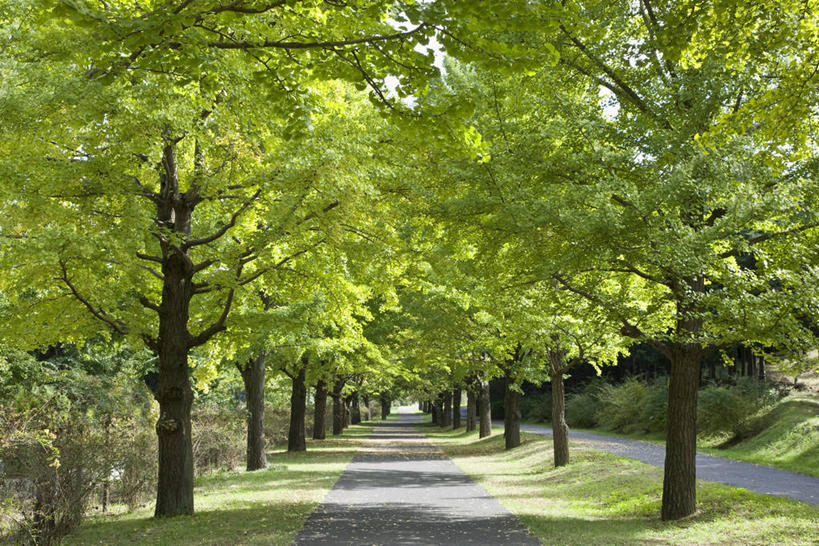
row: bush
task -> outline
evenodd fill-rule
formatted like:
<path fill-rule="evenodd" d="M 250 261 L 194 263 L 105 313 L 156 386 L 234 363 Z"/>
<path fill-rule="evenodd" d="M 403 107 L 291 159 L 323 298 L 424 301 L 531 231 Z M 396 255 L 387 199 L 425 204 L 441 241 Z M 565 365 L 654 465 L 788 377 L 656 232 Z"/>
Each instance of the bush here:
<path fill-rule="evenodd" d="M 600 406 L 595 415 L 595 419 L 600 427 L 606 430 L 629 433 L 644 430 L 643 411 L 649 388 L 645 382 L 634 378 L 629 378 L 623 383 L 616 385 L 605 384 L 601 387 L 597 396 Z"/>
<path fill-rule="evenodd" d="M 191 419 L 194 471 L 197 476 L 212 471 L 223 469 L 233 470 L 239 467 L 245 462 L 246 452 L 246 424 L 245 413 L 237 408 L 225 409 L 215 404 L 203 403 L 194 404 L 191 414 Z"/>
<path fill-rule="evenodd" d="M 522 396 L 520 404 L 520 409 L 524 420 L 533 420 L 537 422 L 551 422 L 551 392 L 543 392 Z"/>
<path fill-rule="evenodd" d="M 583 428 L 593 428 L 597 426 L 596 414 L 598 410 L 599 401 L 595 392 L 587 389 L 578 393 L 568 396 L 566 402 L 566 416 L 567 422 L 570 427 Z"/>
<path fill-rule="evenodd" d="M 735 386 L 728 386 L 708 385 L 700 391 L 699 398 L 697 419 L 698 433 L 707 436 L 736 431 L 742 428 L 742 424 L 748 421 L 762 409 L 775 403 L 778 398 L 778 394 L 768 383 L 757 381 L 751 378 L 741 378 Z"/>
<path fill-rule="evenodd" d="M 61 362 L 59 366 L 36 361 L 22 353 L 5 362 L 0 375 L 0 459 L 3 463 L 2 481 L 4 498 L 0 499 L 6 518 L 13 521 L 18 542 L 50 544 L 78 527 L 95 494 L 102 489 L 111 492 L 110 483 L 118 477 L 143 475 L 147 467 L 155 477 L 155 449 L 147 448 L 144 432 L 148 427 L 149 415 L 133 408 L 151 408 L 150 396 L 145 386 L 124 373 L 103 374 L 99 377 L 86 372 L 79 362 Z M 119 490 L 133 500 L 145 493 L 145 479 L 134 479 Z M 25 367 L 31 374 L 18 373 Z"/>

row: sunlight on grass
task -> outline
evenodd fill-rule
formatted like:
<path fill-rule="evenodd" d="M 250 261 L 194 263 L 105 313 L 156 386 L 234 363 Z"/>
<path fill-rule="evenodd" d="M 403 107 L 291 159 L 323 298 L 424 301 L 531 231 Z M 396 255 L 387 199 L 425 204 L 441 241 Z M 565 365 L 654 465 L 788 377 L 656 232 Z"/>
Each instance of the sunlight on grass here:
<path fill-rule="evenodd" d="M 290 544 L 311 512 L 333 486 L 358 449 L 364 446 L 372 430 L 372 422 L 348 428 L 342 437 L 331 437 L 323 441 L 308 440 L 308 452 L 292 454 L 278 450 L 268 453 L 269 469 L 252 472 L 220 472 L 197 478 L 195 493 L 196 515 L 159 520 L 152 518 L 152 507 L 146 507 L 129 514 L 91 518 L 75 533 L 67 538 L 64 544 L 132 544 L 141 545 L 232 544 Z"/>
<path fill-rule="evenodd" d="M 662 484 L 662 470 L 639 462 L 596 451 L 582 442 L 572 442 L 572 463 L 564 468 L 553 468 L 551 439 L 529 434 L 523 434 L 524 444 L 513 450 L 505 451 L 501 430 L 488 439 L 479 440 L 476 433 L 442 431 L 437 427 L 425 425 L 420 427 L 459 466 L 493 494 L 545 543 L 556 544 L 710 543 L 803 544 L 819 542 L 819 508 L 796 502 L 757 494 L 723 485 L 702 482 L 698 484 L 699 513 L 681 522 L 663 523 L 659 519 Z"/>

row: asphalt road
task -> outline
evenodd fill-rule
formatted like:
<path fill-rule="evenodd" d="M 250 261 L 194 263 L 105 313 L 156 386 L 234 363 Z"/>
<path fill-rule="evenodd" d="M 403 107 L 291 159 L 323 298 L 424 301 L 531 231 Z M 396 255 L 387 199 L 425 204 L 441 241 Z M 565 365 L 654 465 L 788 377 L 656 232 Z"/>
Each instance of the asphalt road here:
<path fill-rule="evenodd" d="M 422 544 L 475 545 L 536 545 L 540 542 L 526 530 L 513 515 L 482 487 L 477 484 L 436 447 L 414 429 L 413 425 L 424 418 L 420 415 L 404 415 L 401 420 L 378 424 L 362 452 L 355 456 L 334 487 L 311 515 L 293 544 L 302 545 L 418 545 Z"/>

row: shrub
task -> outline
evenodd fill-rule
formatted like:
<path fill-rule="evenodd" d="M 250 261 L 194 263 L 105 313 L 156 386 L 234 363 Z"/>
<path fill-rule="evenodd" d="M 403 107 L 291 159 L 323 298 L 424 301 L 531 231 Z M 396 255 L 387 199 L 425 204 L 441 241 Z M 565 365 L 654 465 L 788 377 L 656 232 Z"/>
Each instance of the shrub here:
<path fill-rule="evenodd" d="M 595 415 L 595 419 L 600 427 L 607 430 L 629 433 L 645 429 L 643 418 L 643 410 L 649 388 L 645 382 L 634 378 L 630 378 L 620 384 L 616 385 L 605 384 L 601 387 L 597 396 L 600 406 Z"/>
<path fill-rule="evenodd" d="M 0 382 L 0 459 L 3 463 L 4 499 L 0 499 L 7 517 L 13 519 L 19 543 L 51 544 L 78 526 L 96 492 L 129 469 L 150 467 L 155 476 L 155 457 L 150 449 L 145 449 L 143 431 L 147 428 L 148 418 L 144 412 L 134 411 L 134 407 L 150 407 L 150 396 L 145 387 L 125 373 L 102 374 L 101 378 L 85 372 L 81 365 L 67 366 L 63 363 L 59 367 L 17 355 L 9 367 L 36 369 L 23 383 L 17 370 L 4 370 Z M 129 483 L 126 493 L 132 500 L 144 493 L 144 479 Z"/>
<path fill-rule="evenodd" d="M 566 402 L 566 416 L 567 422 L 570 427 L 583 428 L 593 428 L 597 426 L 596 414 L 598 410 L 599 402 L 597 398 L 596 392 L 590 389 L 586 389 L 578 393 L 574 394 L 568 396 Z"/>
<path fill-rule="evenodd" d="M 551 422 L 551 392 L 541 392 L 523 396 L 520 403 L 520 409 L 524 420 L 533 420 L 539 422 Z"/>
<path fill-rule="evenodd" d="M 201 403 L 193 406 L 191 416 L 194 471 L 196 475 L 201 475 L 207 472 L 222 469 L 232 470 L 238 468 L 245 462 L 246 452 L 246 424 L 245 413 L 237 408 L 229 409 L 222 408 L 215 404 Z"/>
<path fill-rule="evenodd" d="M 708 385 L 700 391 L 699 396 L 697 423 L 699 433 L 706 436 L 735 431 L 742 428 L 742 424 L 748 421 L 762 409 L 775 403 L 778 398 L 778 393 L 767 383 L 748 378 L 741 378 L 735 386 L 728 386 Z"/>

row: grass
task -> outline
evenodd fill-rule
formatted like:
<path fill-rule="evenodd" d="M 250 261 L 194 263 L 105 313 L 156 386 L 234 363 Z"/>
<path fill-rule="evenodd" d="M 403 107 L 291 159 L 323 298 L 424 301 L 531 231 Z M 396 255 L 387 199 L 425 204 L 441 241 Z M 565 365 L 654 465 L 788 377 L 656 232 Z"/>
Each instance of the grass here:
<path fill-rule="evenodd" d="M 712 455 L 749 462 L 813 476 L 819 477 L 819 396 L 814 393 L 795 392 L 782 399 L 775 405 L 753 419 L 751 425 L 757 433 L 729 447 L 718 447 L 731 438 L 731 434 L 715 437 L 698 439 L 698 451 Z M 663 433 L 653 433 L 649 434 L 612 432 L 604 429 L 581 429 L 576 430 L 621 438 L 634 439 L 656 444 L 666 444 Z M 528 424 L 540 425 L 545 424 L 527 420 Z"/>
<path fill-rule="evenodd" d="M 308 440 L 307 451 L 300 453 L 273 451 L 268 454 L 269 469 L 252 472 L 219 472 L 196 479 L 194 515 L 165 519 L 152 519 L 152 506 L 125 515 L 92 517 L 65 540 L 63 544 L 195 545 L 206 544 L 232 544 L 241 545 L 264 544 L 291 544 L 311 512 L 333 486 L 344 469 L 372 431 L 372 424 L 366 423 L 348 428 L 342 437 L 330 437 L 322 441 Z"/>
<path fill-rule="evenodd" d="M 774 467 L 819 477 L 819 398 L 815 394 L 801 393 L 794 393 L 785 398 L 764 414 L 754 419 L 756 422 L 752 424 L 759 432 L 751 437 L 728 448 L 716 448 L 706 444 L 700 451 L 712 454 Z"/>
<path fill-rule="evenodd" d="M 775 544 L 809 544 L 819 542 L 819 508 L 793 501 L 752 493 L 745 490 L 704 482 L 698 484 L 698 513 L 682 522 L 664 523 L 659 518 L 662 483 L 662 470 L 639 462 L 596 451 L 582 442 L 571 442 L 572 464 L 559 469 L 553 468 L 551 439 L 523 433 L 524 445 L 505 452 L 501 433 L 480 441 L 474 433 L 467 434 L 462 430 L 441 432 L 438 427 L 422 425 L 421 429 L 460 467 L 494 495 L 528 527 L 542 542 L 550 544 L 720 543 Z"/>

